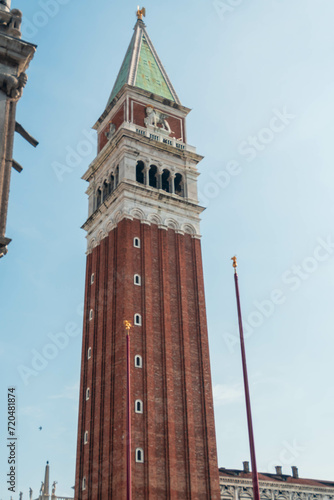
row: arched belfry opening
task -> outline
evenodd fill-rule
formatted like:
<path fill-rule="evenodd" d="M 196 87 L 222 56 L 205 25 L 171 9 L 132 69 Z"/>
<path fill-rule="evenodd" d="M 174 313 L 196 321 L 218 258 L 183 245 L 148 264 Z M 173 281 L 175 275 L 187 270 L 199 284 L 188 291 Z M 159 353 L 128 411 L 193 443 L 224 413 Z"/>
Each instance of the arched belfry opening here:
<path fill-rule="evenodd" d="M 136 167 L 136 181 L 142 184 L 144 184 L 145 183 L 144 172 L 145 165 L 144 164 L 142 161 L 138 161 Z"/>
<path fill-rule="evenodd" d="M 116 189 L 119 183 L 119 166 L 117 166 L 115 172 L 115 176 L 114 189 Z"/>
<path fill-rule="evenodd" d="M 103 185 L 103 202 L 106 199 L 109 194 L 109 185 L 106 180 Z"/>
<path fill-rule="evenodd" d="M 177 173 L 175 176 L 174 181 L 174 190 L 175 194 L 180 196 L 184 197 L 184 184 L 183 177 L 181 174 Z"/>
<path fill-rule="evenodd" d="M 162 174 L 161 181 L 161 189 L 167 192 L 168 194 L 170 191 L 170 184 L 169 177 L 170 179 L 170 174 L 169 170 L 165 169 L 164 169 Z"/>
<path fill-rule="evenodd" d="M 151 165 L 150 167 L 149 174 L 149 186 L 156 188 L 158 187 L 158 170 L 156 166 L 155 165 Z"/>
<path fill-rule="evenodd" d="M 96 198 L 96 209 L 99 208 L 102 202 L 102 191 L 100 187 L 97 191 Z"/>
<path fill-rule="evenodd" d="M 115 185 L 115 181 L 114 176 L 113 174 L 110 175 L 109 188 L 109 193 L 111 193 L 114 189 Z"/>

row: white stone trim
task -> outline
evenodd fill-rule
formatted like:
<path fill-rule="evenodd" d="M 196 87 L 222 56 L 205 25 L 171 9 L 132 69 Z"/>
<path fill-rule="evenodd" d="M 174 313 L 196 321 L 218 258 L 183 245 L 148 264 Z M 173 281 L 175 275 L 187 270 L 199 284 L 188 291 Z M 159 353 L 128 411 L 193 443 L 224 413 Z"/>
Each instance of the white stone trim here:
<path fill-rule="evenodd" d="M 117 189 L 113 198 L 112 196 L 108 207 L 108 199 L 101 209 L 94 213 L 92 218 L 87 221 L 85 227 L 88 232 L 87 237 L 88 253 L 103 240 L 116 225 L 124 219 L 133 220 L 139 220 L 143 224 L 155 224 L 161 229 L 168 230 L 181 231 L 194 237 L 200 238 L 200 222 L 199 213 L 203 210 L 195 204 L 190 204 L 183 199 L 155 190 L 149 191 L 141 185 L 139 186 L 135 183 L 123 182 Z"/>
<path fill-rule="evenodd" d="M 269 481 L 260 480 L 259 483 L 261 500 L 334 500 L 334 487 L 320 486 L 311 486 L 298 483 L 297 484 L 278 481 Z M 243 498 L 252 498 L 252 480 L 244 478 L 220 476 L 220 483 L 221 499 L 241 500 Z M 243 490 L 241 495 L 241 490 Z"/>
<path fill-rule="evenodd" d="M 129 72 L 129 84 L 133 86 L 135 85 L 138 70 L 139 58 L 142 42 L 142 30 L 138 29 L 137 30 L 135 38 L 133 53 L 130 67 Z"/>

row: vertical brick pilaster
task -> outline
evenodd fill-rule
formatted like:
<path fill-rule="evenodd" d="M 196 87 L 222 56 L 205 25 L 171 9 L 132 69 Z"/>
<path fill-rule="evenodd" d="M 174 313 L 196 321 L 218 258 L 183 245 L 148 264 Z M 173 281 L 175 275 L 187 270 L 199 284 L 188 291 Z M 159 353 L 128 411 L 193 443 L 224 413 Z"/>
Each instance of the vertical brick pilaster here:
<path fill-rule="evenodd" d="M 187 431 L 186 441 L 187 453 L 187 472 L 188 480 L 189 498 L 197 498 L 191 494 L 198 492 L 198 475 L 196 457 L 196 448 L 193 444 L 196 442 L 194 418 L 194 400 L 193 391 L 198 389 L 192 385 L 192 372 L 194 369 L 195 360 L 192 359 L 190 349 L 191 339 L 190 341 L 191 333 L 189 327 L 189 309 L 187 295 L 188 286 L 186 273 L 187 263 L 184 246 L 185 241 L 183 236 L 177 234 L 177 268 L 179 295 L 179 307 L 180 327 L 182 331 L 182 345 L 184 364 L 184 399 L 185 415 Z"/>
<path fill-rule="evenodd" d="M 81 371 L 80 382 L 79 403 L 78 430 L 76 466 L 76 475 L 75 484 L 78 485 L 82 483 L 84 462 L 83 457 L 83 446 L 84 448 L 83 437 L 86 424 L 84 410 L 85 405 L 84 388 L 86 386 L 87 376 L 87 368 L 86 361 L 89 339 L 89 329 L 88 320 L 85 314 L 83 324 L 82 352 L 81 357 Z M 92 265 L 92 255 L 88 254 L 86 261 L 86 273 L 85 284 L 84 307 L 84 311 L 89 310 L 90 304 L 90 280 Z M 81 500 L 81 489 L 79 489 L 77 498 Z"/>
<path fill-rule="evenodd" d="M 141 230 L 142 254 L 142 264 L 141 268 L 143 307 L 143 349 L 142 353 L 137 353 L 143 356 L 143 369 L 138 369 L 135 371 L 143 373 L 144 381 L 144 413 L 145 427 L 146 445 L 144 449 L 146 458 L 145 469 L 145 481 L 144 486 L 147 493 L 146 498 L 154 500 L 157 490 L 159 481 L 162 481 L 162 474 L 156 475 L 159 468 L 154 465 L 157 464 L 157 449 L 156 432 L 152 429 L 153 423 L 150 415 L 155 415 L 155 374 L 154 351 L 159 343 L 159 337 L 155 327 L 154 317 L 159 305 L 154 302 L 153 295 L 153 272 L 152 231 L 151 226 L 142 223 Z M 146 332 L 153 332 L 153 335 L 147 335 Z"/>
<path fill-rule="evenodd" d="M 98 471 L 96 465 L 94 465 L 94 459 L 98 453 L 99 433 L 99 410 L 100 388 L 101 384 L 100 377 L 100 372 L 102 353 L 100 346 L 100 316 L 99 312 L 100 304 L 100 283 L 103 282 L 103 266 L 101 270 L 101 246 L 99 245 L 94 249 L 93 256 L 93 269 L 95 272 L 95 280 L 92 286 L 91 295 L 92 299 L 91 304 L 91 308 L 93 312 L 93 318 L 89 320 L 90 340 L 94 354 L 90 361 L 87 360 L 88 370 L 87 386 L 90 390 L 90 397 L 87 402 L 86 409 L 89 413 L 89 430 L 90 438 L 88 443 L 85 447 L 89 455 L 89 460 L 87 464 L 86 473 L 87 485 L 86 490 L 87 498 L 97 498 L 98 492 Z M 85 312 L 89 317 L 90 311 Z"/>
<path fill-rule="evenodd" d="M 173 370 L 173 344 L 171 334 L 171 314 L 169 298 L 170 296 L 170 290 L 169 275 L 170 271 L 168 259 L 168 233 L 162 229 L 159 232 L 159 249 L 160 271 L 160 291 L 161 311 L 162 315 L 161 320 L 161 327 L 163 339 L 163 356 L 164 378 L 163 382 L 164 388 L 164 415 L 163 415 L 165 426 L 164 432 L 165 436 L 165 444 L 167 475 L 167 499 L 174 499 L 178 489 L 177 478 L 177 468 L 175 438 L 175 409 L 173 379 L 169 375 Z"/>

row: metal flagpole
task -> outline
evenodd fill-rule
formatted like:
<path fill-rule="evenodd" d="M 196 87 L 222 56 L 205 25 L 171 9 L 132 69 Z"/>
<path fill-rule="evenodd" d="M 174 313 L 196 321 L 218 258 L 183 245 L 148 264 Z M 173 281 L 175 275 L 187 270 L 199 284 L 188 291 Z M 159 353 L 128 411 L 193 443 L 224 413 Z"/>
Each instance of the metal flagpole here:
<path fill-rule="evenodd" d="M 132 500 L 132 495 L 131 484 L 132 480 L 131 475 L 131 422 L 131 397 L 130 374 L 130 335 L 131 323 L 127 321 L 124 321 L 125 328 L 127 333 L 127 439 L 127 500 Z"/>
<path fill-rule="evenodd" d="M 250 448 L 252 469 L 253 493 L 254 500 L 260 500 L 258 477 L 256 461 L 254 436 L 252 420 L 250 396 L 248 378 L 246 359 L 246 355 L 244 339 L 242 319 L 241 310 L 239 289 L 237 269 L 237 257 L 232 257 L 235 272 L 234 276 L 235 280 L 235 284 L 237 304 L 240 335 L 240 340 L 242 360 L 244 380 L 244 384 L 246 404 L 248 427 Z"/>

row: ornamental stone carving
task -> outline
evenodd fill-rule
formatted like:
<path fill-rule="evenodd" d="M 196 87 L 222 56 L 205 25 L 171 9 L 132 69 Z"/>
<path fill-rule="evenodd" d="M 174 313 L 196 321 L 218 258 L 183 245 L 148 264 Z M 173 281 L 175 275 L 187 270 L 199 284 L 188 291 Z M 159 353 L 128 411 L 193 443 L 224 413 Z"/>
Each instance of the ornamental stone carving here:
<path fill-rule="evenodd" d="M 307 495 L 305 493 L 301 492 L 294 492 L 292 496 L 292 500 L 307 500 Z"/>
<path fill-rule="evenodd" d="M 105 134 L 108 140 L 109 140 L 115 135 L 116 131 L 116 125 L 112 123 L 110 123 L 109 129 Z"/>
<path fill-rule="evenodd" d="M 229 496 L 234 497 L 235 491 L 235 490 L 234 486 L 220 485 L 220 489 L 224 496 L 226 495 Z"/>
<path fill-rule="evenodd" d="M 22 22 L 22 13 L 20 10 L 16 9 L 9 11 L 8 4 L 6 1 L 2 0 L 0 2 L 0 31 L 5 32 L 10 35 L 17 38 L 21 38 L 21 34 L 20 30 Z M 6 6 L 1 8 L 1 5 Z"/>
<path fill-rule="evenodd" d="M 264 490 L 261 490 L 261 497 L 263 494 L 263 496 L 271 499 L 272 497 L 271 490 L 266 489 L 262 489 Z"/>
<path fill-rule="evenodd" d="M 146 127 L 149 128 L 151 127 L 155 129 L 159 129 L 159 132 L 165 132 L 169 136 L 172 132 L 170 126 L 167 120 L 168 116 L 157 110 L 152 108 L 153 107 L 147 107 L 146 110 L 146 115 L 147 115 L 144 121 Z"/>
<path fill-rule="evenodd" d="M 253 489 L 249 487 L 242 487 L 240 492 L 240 496 L 244 498 L 245 497 L 247 496 L 252 497 L 253 495 Z"/>
<path fill-rule="evenodd" d="M 4 92 L 7 96 L 13 99 L 18 99 L 21 97 L 23 89 L 27 82 L 28 78 L 25 73 L 21 73 L 19 77 L 14 77 L 16 76 L 6 73 L 0 73 L 0 90 Z"/>

